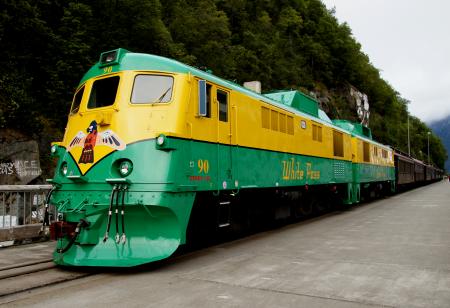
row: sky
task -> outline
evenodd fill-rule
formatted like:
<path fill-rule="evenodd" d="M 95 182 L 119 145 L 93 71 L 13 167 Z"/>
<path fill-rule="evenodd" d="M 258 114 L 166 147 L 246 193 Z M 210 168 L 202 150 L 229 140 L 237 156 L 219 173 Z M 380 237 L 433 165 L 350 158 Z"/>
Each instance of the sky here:
<path fill-rule="evenodd" d="M 335 15 L 341 23 L 346 22 L 352 30 L 353 36 L 361 44 L 363 52 L 367 54 L 373 65 L 381 71 L 381 76 L 404 98 L 411 102 L 408 107 L 410 113 L 427 123 L 442 119 L 450 114 L 450 1 L 445 0 L 321 0 L 330 9 L 335 8 Z"/>

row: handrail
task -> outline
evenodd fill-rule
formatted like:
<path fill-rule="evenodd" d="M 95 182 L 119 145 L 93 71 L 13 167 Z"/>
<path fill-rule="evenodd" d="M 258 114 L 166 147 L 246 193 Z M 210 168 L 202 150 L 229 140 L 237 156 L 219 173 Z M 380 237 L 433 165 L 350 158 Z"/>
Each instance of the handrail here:
<path fill-rule="evenodd" d="M 0 185 L 0 192 L 4 191 L 13 192 L 17 192 L 21 191 L 25 192 L 34 191 L 41 191 L 50 190 L 52 187 L 52 185 L 45 184 L 43 185 Z"/>
<path fill-rule="evenodd" d="M 32 227 L 28 228 L 22 228 L 25 226 L 41 225 L 45 217 L 45 204 L 47 192 L 52 189 L 52 185 L 45 184 L 43 185 L 0 185 L 0 231 L 5 232 L 13 231 L 16 228 L 21 231 L 14 235 L 15 239 L 20 240 L 21 237 L 30 236 L 29 230 L 34 230 Z M 52 220 L 56 219 L 58 212 L 54 205 L 51 205 L 49 211 L 50 211 Z"/>

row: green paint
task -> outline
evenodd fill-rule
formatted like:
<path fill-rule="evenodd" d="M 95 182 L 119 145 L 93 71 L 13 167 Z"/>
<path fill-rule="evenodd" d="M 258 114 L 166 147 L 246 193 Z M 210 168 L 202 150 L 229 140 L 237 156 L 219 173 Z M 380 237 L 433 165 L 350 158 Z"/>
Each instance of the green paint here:
<path fill-rule="evenodd" d="M 347 196 L 344 200 L 344 204 L 355 204 L 360 202 L 361 194 L 361 190 L 363 186 L 372 183 L 389 183 L 391 192 L 395 191 L 395 167 L 373 165 L 371 164 L 352 164 L 353 174 L 353 180 L 347 184 Z"/>
<path fill-rule="evenodd" d="M 381 166 L 369 164 L 353 164 L 353 172 L 354 182 L 362 183 L 379 182 L 391 181 L 395 181 L 395 169 L 393 165 L 392 167 L 386 166 Z"/>
<path fill-rule="evenodd" d="M 303 112 L 311 115 L 315 117 L 319 117 L 318 109 L 319 110 L 317 101 L 311 97 L 299 91 L 278 91 L 276 92 L 264 94 L 267 97 Z"/>
<path fill-rule="evenodd" d="M 196 192 L 203 191 L 236 190 L 250 188 L 280 187 L 351 182 L 351 163 L 277 152 L 267 151 L 166 137 L 167 149 L 157 146 L 154 139 L 130 144 L 124 151 L 116 151 L 103 158 L 85 174 L 86 181 L 81 182 L 66 178 L 59 170 L 61 164 L 64 160 L 68 166 L 68 173 L 75 177 L 81 174 L 71 155 L 62 148 L 58 148 L 56 155 L 60 158 L 58 168 L 53 180 L 61 186 L 53 194 L 52 201 L 64 215 L 65 221 L 76 222 L 84 218 L 92 224 L 88 228 L 82 229 L 75 244 L 63 255 L 55 252 L 54 257 L 57 264 L 92 266 L 132 266 L 165 258 L 171 255 L 179 245 L 185 243 L 187 227 Z M 134 165 L 133 172 L 127 177 L 128 185 L 125 201 L 125 218 L 127 241 L 125 245 L 115 243 L 115 214 L 112 221 L 109 240 L 104 244 L 102 241 L 106 228 L 108 209 L 113 185 L 108 183 L 106 179 L 121 179 L 117 169 L 118 161 L 128 158 Z M 339 172 L 330 172 L 334 167 L 339 168 Z M 60 241 L 58 248 L 64 247 L 65 243 Z M 119 218 L 119 230 L 121 225 Z"/>
<path fill-rule="evenodd" d="M 85 183 L 69 179 L 57 171 L 54 179 L 61 187 L 53 193 L 52 201 L 64 215 L 66 221 L 77 222 L 81 219 L 86 219 L 91 223 L 90 227 L 82 230 L 75 245 L 63 255 L 55 252 L 54 257 L 57 264 L 92 266 L 132 266 L 166 258 L 174 252 L 179 245 L 186 242 L 186 231 L 196 193 L 202 191 L 235 190 L 312 185 L 346 184 L 348 188 L 348 203 L 357 203 L 359 199 L 359 183 L 378 181 L 394 180 L 395 176 L 393 169 L 322 158 L 218 144 L 166 137 L 166 147 L 158 146 L 154 139 L 143 141 L 128 145 L 125 150 L 113 152 L 102 159 L 85 174 Z M 110 239 L 104 244 L 102 240 L 106 229 L 107 214 L 112 188 L 111 179 L 122 179 L 117 170 L 118 161 L 128 158 L 133 164 L 133 171 L 126 177 L 127 183 L 125 218 L 127 241 L 125 245 L 115 243 L 115 214 L 111 224 Z M 73 157 L 62 148 L 58 148 L 56 155 L 68 164 L 68 174 L 80 175 Z M 64 243 L 60 242 L 58 248 L 64 247 Z"/>
<path fill-rule="evenodd" d="M 142 206 L 134 205 L 132 206 L 127 206 L 125 223 L 127 239 L 126 243 L 115 243 L 115 218 L 114 213 L 111 225 L 110 237 L 104 244 L 102 240 L 106 229 L 106 221 L 107 213 L 104 209 L 101 215 L 87 216 L 93 226 L 88 229 L 83 229 L 78 237 L 78 242 L 74 245 L 65 254 L 54 253 L 55 263 L 63 265 L 92 266 L 131 266 L 158 260 L 168 257 L 175 251 L 180 242 L 180 234 L 175 217 L 167 208 L 151 207 L 148 214 Z M 64 247 L 65 243 L 59 242 L 57 247 Z"/>
<path fill-rule="evenodd" d="M 357 136 L 365 138 L 372 140 L 372 136 L 370 128 L 359 123 L 351 122 L 347 120 L 333 120 L 332 123 L 337 126 L 349 132 L 354 136 Z"/>

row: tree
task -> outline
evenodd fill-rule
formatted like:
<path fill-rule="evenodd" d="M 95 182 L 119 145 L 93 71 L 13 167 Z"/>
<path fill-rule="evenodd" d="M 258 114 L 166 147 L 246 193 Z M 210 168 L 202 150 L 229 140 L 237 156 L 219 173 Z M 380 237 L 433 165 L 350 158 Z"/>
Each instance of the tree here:
<path fill-rule="evenodd" d="M 360 44 L 355 40 L 348 25 L 339 23 L 335 16 L 318 0 L 173 0 L 169 1 L 151 0 L 116 0 L 72 1 L 22 0 L 14 1 L 0 0 L 0 126 L 18 129 L 42 140 L 42 150 L 47 150 L 48 138 L 58 139 L 63 130 L 74 91 L 83 75 L 98 59 L 100 53 L 120 47 L 137 52 L 151 53 L 173 58 L 203 69 L 209 69 L 219 76 L 240 83 L 251 80 L 261 80 L 264 91 L 283 89 L 301 89 L 307 91 L 326 91 L 332 99 L 330 116 L 356 120 L 355 113 L 345 91 L 350 84 L 368 95 L 371 108 L 371 128 L 375 140 L 407 151 L 407 103 L 391 85 L 381 78 L 379 70 L 371 64 L 368 56 L 362 52 Z M 422 159 L 427 151 L 427 126 L 417 118 L 410 117 L 412 153 Z M 430 138 L 431 159 L 442 167 L 447 153 L 439 140 L 433 134 Z M 37 137 L 44 131 L 44 137 Z"/>

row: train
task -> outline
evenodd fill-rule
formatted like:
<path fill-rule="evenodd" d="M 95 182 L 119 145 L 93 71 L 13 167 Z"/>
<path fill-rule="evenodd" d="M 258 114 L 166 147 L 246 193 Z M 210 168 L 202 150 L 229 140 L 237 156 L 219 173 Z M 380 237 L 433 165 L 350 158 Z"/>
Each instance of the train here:
<path fill-rule="evenodd" d="M 437 180 L 442 176 L 442 171 L 398 153 L 391 147 L 375 141 L 368 127 L 345 120 L 331 120 L 319 107 L 315 99 L 297 90 L 279 91 L 263 94 L 172 59 L 155 55 L 131 52 L 120 48 L 101 53 L 99 60 L 82 78 L 75 92 L 62 142 L 51 143 L 51 154 L 57 162 L 54 177 L 48 180 L 53 186 L 45 203 L 58 209 L 58 218 L 50 227 L 50 232 L 56 243 L 53 259 L 56 264 L 65 266 L 130 267 L 169 258 L 181 245 L 195 244 L 196 238 L 255 228 L 266 222 L 296 219 L 328 210 L 331 204 L 351 205 L 377 195 L 394 193 L 400 186 Z"/>
<path fill-rule="evenodd" d="M 396 148 L 395 153 L 396 184 L 399 190 L 419 186 L 427 183 L 432 182 L 443 179 L 445 172 L 441 169 L 414 158 L 407 154 L 397 149 Z"/>

